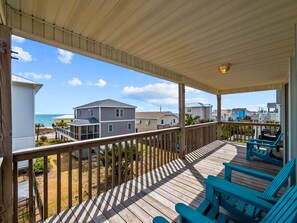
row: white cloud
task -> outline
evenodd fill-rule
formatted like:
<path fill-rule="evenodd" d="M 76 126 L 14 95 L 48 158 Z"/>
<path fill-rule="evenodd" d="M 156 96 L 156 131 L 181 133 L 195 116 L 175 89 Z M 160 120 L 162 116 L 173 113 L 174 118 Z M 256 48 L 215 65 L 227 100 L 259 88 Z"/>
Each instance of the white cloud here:
<path fill-rule="evenodd" d="M 128 86 L 124 87 L 122 93 L 127 96 L 131 98 L 147 102 L 151 104 L 156 105 L 178 106 L 178 88 L 176 84 L 172 83 L 157 83 L 155 84 L 151 84 L 141 87 Z M 198 102 L 207 103 L 207 102 L 204 98 L 200 97 L 191 97 L 191 95 L 186 95 L 188 96 L 186 99 L 186 103 L 191 103 Z M 194 89 L 188 88 L 187 87 L 187 92 L 191 92 L 196 94 L 196 93 L 200 93 L 200 91 Z"/>
<path fill-rule="evenodd" d="M 107 82 L 105 80 L 101 79 L 98 80 L 98 81 L 94 83 L 89 81 L 87 84 L 87 85 L 92 86 L 94 86 L 103 87 L 107 85 Z"/>
<path fill-rule="evenodd" d="M 70 64 L 73 56 L 74 55 L 73 53 L 62 49 L 58 49 L 58 57 L 59 61 L 66 64 Z"/>
<path fill-rule="evenodd" d="M 12 36 L 12 41 L 19 43 L 23 43 L 25 40 L 25 38 L 13 35 Z"/>
<path fill-rule="evenodd" d="M 12 51 L 18 52 L 18 54 L 16 54 L 16 57 L 18 57 L 20 61 L 25 62 L 33 61 L 32 60 L 32 56 L 28 51 L 24 51 L 21 47 L 14 46 L 13 48 L 12 46 Z"/>
<path fill-rule="evenodd" d="M 97 86 L 102 87 L 106 86 L 107 82 L 105 80 L 101 79 L 99 79 L 97 83 L 94 84 Z"/>
<path fill-rule="evenodd" d="M 22 76 L 27 78 L 40 79 L 44 79 L 48 80 L 52 78 L 52 75 L 48 74 L 40 74 L 32 72 L 27 72 L 25 73 L 18 73 L 19 76 Z"/>
<path fill-rule="evenodd" d="M 67 82 L 67 83 L 72 86 L 77 86 L 82 85 L 82 81 L 78 78 L 71 78 L 73 79 Z"/>

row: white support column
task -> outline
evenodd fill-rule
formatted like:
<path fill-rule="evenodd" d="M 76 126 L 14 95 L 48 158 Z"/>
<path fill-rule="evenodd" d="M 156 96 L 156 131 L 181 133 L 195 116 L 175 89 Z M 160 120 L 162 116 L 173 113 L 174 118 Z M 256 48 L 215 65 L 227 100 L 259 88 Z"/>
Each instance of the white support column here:
<path fill-rule="evenodd" d="M 183 83 L 179 83 L 178 86 L 179 105 L 179 124 L 180 128 L 179 139 L 179 156 L 182 160 L 185 156 L 185 84 Z"/>
<path fill-rule="evenodd" d="M 217 132 L 217 139 L 220 139 L 221 137 L 221 122 L 220 124 L 221 120 L 221 95 L 217 95 L 217 121 L 219 122 Z"/>
<path fill-rule="evenodd" d="M 284 164 L 287 160 L 288 162 L 288 108 L 288 86 L 289 85 L 285 84 L 282 86 L 281 93 L 281 127 L 283 134 L 284 132 L 283 141 L 283 150 Z"/>
<path fill-rule="evenodd" d="M 297 28 L 295 24 L 295 56 L 291 57 L 290 59 L 289 80 L 289 96 L 288 100 L 289 108 L 289 131 L 288 137 L 289 141 L 288 148 L 288 159 L 297 158 L 297 136 L 296 138 L 297 132 L 297 80 L 297 56 L 296 58 L 297 50 Z M 292 183 L 296 183 L 296 179 L 297 165 L 296 168 L 296 172 L 295 170 L 294 175 L 292 178 Z"/>
<path fill-rule="evenodd" d="M 4 50 L 0 52 L 0 117 L 1 115 L 0 124 L 0 154 L 4 159 L 0 171 L 1 171 L 0 188 L 0 222 L 13 222 L 12 193 L 12 185 L 13 179 L 12 172 L 13 174 L 12 165 L 12 131 L 11 92 L 11 29 L 5 26 L 0 25 L 0 41 L 2 41 L 2 46 L 0 47 Z"/>

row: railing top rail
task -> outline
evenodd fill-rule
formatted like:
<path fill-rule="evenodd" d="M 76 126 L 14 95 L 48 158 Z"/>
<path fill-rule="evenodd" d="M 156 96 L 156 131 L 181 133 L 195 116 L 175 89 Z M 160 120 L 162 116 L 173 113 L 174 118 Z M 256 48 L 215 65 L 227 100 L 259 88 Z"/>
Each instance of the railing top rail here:
<path fill-rule="evenodd" d="M 229 124 L 242 125 L 246 125 L 261 126 L 267 126 L 276 127 L 280 127 L 280 124 L 270 123 L 262 123 L 246 122 L 220 122 L 220 124 Z"/>
<path fill-rule="evenodd" d="M 96 147 L 108 144 L 116 143 L 126 141 L 142 138 L 163 134 L 179 131 L 180 127 L 175 127 L 171 128 L 165 129 L 145 132 L 128 134 L 116 136 L 94 139 L 72 142 L 59 144 L 48 146 L 43 146 L 34 148 L 30 148 L 13 152 L 13 162 L 17 162 L 36 158 L 46 156 L 58 154 L 65 153 L 82 149 Z"/>
<path fill-rule="evenodd" d="M 220 122 L 215 121 L 214 122 L 200 123 L 201 124 L 190 125 L 185 127 L 186 129 L 199 128 L 205 127 L 208 126 L 216 125 Z"/>

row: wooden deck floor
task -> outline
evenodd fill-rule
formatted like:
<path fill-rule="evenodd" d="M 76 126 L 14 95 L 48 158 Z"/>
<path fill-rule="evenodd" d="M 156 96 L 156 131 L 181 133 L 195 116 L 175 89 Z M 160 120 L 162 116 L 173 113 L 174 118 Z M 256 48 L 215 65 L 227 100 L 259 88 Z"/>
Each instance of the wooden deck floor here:
<path fill-rule="evenodd" d="M 221 141 L 216 141 L 199 149 L 188 155 L 186 160 L 176 160 L 144 175 L 119 186 L 114 189 L 100 195 L 100 196 L 76 206 L 48 219 L 47 222 L 113 222 L 117 223 L 126 222 L 150 222 L 154 216 L 160 215 L 164 216 L 171 221 L 177 222 L 178 216 L 174 209 L 175 204 L 179 202 L 183 202 L 195 208 L 198 206 L 204 197 L 204 186 L 203 179 L 209 175 L 213 175 L 223 177 L 224 173 L 224 169 L 223 162 L 228 162 L 238 164 L 275 175 L 279 171 L 279 167 L 255 159 L 250 161 L 245 161 L 245 145 Z M 263 190 L 266 186 L 268 182 L 249 177 L 242 177 L 238 174 L 234 177 L 234 181 L 258 190 Z"/>

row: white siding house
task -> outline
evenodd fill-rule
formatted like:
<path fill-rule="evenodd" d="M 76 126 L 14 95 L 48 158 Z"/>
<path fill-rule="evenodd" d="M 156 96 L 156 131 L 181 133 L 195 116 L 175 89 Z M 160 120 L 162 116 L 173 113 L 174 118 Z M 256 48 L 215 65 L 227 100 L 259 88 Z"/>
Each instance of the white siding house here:
<path fill-rule="evenodd" d="M 34 141 L 35 143 L 35 125 L 34 121 L 35 107 L 35 95 L 42 86 L 42 84 L 37 83 L 15 75 L 12 75 L 12 150 L 14 151 L 26 148 L 31 148 L 35 146 Z M 19 167 L 23 167 L 27 164 L 21 162 Z"/>

